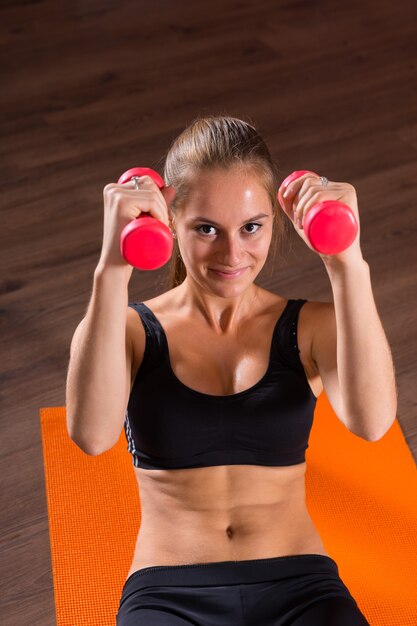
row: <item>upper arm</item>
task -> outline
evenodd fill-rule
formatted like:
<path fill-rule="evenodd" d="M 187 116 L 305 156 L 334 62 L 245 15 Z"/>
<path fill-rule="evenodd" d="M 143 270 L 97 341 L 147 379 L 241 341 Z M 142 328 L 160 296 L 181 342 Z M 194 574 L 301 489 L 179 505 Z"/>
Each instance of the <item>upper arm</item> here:
<path fill-rule="evenodd" d="M 113 412 L 107 423 L 107 437 L 109 441 L 104 448 L 95 446 L 100 452 L 105 452 L 116 444 L 122 432 L 134 374 L 142 360 L 145 349 L 145 332 L 137 312 L 132 307 L 127 307 L 125 331 L 125 363 L 121 366 L 125 368 L 125 389 L 110 389 L 109 392 L 121 399 L 111 406 L 118 406 L 112 410 L 106 403 L 105 399 L 107 390 L 98 379 L 97 386 L 101 386 L 98 392 L 91 390 L 91 385 L 84 386 L 83 394 L 77 393 L 76 382 L 80 377 L 79 372 L 76 378 L 71 377 L 71 368 L 68 367 L 66 396 L 67 416 L 67 428 L 70 436 L 84 452 L 95 448 L 89 445 L 84 446 L 82 437 L 74 437 L 74 431 L 80 431 L 81 416 L 73 417 L 78 409 L 74 406 L 78 397 L 83 396 L 82 419 L 90 423 L 90 433 L 95 419 L 99 423 L 97 416 L 101 412 Z M 70 353 L 70 361 L 81 348 L 82 331 L 87 319 L 83 318 L 76 328 L 71 342 Z M 112 367 L 111 361 L 107 366 L 107 373 Z M 74 429 L 74 422 L 78 422 L 78 427 Z M 86 408 L 91 406 L 93 406 L 93 410 Z M 118 385 L 123 384 L 122 379 Z"/>
<path fill-rule="evenodd" d="M 316 302 L 317 307 L 314 315 L 313 322 L 311 355 L 322 381 L 324 390 L 331 406 L 336 415 L 345 426 L 348 427 L 345 412 L 344 405 L 339 385 L 337 366 L 337 334 L 334 302 Z"/>
<path fill-rule="evenodd" d="M 136 371 L 142 360 L 145 347 L 145 335 L 143 327 L 136 312 L 130 307 L 127 308 L 125 342 L 126 364 L 125 410 L 126 410 L 133 382 L 134 371 Z M 70 351 L 70 359 L 77 347 L 78 341 L 78 337 L 81 331 L 85 318 L 82 319 L 75 331 L 71 342 Z"/>
<path fill-rule="evenodd" d="M 78 348 L 79 335 L 80 335 L 82 329 L 85 322 L 85 316 L 78 324 L 73 334 L 70 345 L 70 359 L 71 359 L 73 355 Z"/>
<path fill-rule="evenodd" d="M 71 416 L 73 411 L 72 406 L 76 401 L 76 397 L 75 386 L 71 379 L 71 372 L 72 360 L 80 348 L 80 338 L 81 332 L 85 323 L 85 317 L 78 324 L 73 334 L 70 344 L 70 354 L 67 367 L 65 397 L 67 431 L 70 437 L 73 438 L 74 425 L 74 421 Z"/>

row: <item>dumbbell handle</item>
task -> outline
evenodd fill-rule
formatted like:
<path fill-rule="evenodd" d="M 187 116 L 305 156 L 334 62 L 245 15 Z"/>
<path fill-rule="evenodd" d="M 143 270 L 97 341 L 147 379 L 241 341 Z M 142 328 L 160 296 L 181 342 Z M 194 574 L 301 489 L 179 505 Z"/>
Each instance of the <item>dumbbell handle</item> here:
<path fill-rule="evenodd" d="M 171 231 L 164 223 L 144 212 L 125 226 L 121 232 L 120 243 L 120 250 L 123 257 L 129 264 L 138 269 L 145 270 L 155 270 L 167 263 L 171 258 L 173 246 L 173 239 Z M 150 176 L 161 190 L 165 185 L 164 180 L 156 171 L 145 167 L 136 167 L 128 170 L 122 174 L 118 180 L 118 184 L 126 183 L 136 177 Z"/>
<path fill-rule="evenodd" d="M 349 247 L 356 237 L 358 230 L 358 223 L 352 210 L 345 204 L 338 201 L 330 200 L 317 203 L 310 208 L 304 217 L 303 226 L 306 237 L 314 249 L 321 254 L 328 255 L 338 254 Z M 317 174 L 308 170 L 299 170 L 294 172 L 284 179 L 280 187 L 286 187 L 292 182 L 301 176 L 307 173 Z"/>

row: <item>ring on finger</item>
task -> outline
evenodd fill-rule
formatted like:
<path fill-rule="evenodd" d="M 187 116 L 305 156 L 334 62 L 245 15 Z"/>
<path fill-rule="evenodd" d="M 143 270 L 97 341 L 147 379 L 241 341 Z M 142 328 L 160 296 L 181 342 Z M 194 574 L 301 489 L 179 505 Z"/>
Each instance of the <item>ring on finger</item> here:
<path fill-rule="evenodd" d="M 135 188 L 135 190 L 139 190 L 139 177 L 137 176 L 133 176 L 131 180 L 133 181 Z"/>

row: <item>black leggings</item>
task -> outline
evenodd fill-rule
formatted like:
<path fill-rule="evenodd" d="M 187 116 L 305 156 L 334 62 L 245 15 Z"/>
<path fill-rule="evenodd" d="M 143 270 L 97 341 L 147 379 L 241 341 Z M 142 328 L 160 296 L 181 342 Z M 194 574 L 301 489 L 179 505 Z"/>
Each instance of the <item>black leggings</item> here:
<path fill-rule="evenodd" d="M 317 554 L 303 554 L 280 557 L 239 561 L 228 561 L 182 565 L 146 567 L 135 572 L 125 581 L 116 620 L 116 626 L 328 626 L 370 626 L 340 576 L 336 562 L 328 556 Z"/>

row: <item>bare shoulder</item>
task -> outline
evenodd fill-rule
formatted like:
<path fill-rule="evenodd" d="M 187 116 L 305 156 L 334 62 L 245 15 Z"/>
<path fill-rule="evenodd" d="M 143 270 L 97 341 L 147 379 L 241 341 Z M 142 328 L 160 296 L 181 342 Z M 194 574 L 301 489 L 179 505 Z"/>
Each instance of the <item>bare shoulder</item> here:
<path fill-rule="evenodd" d="M 145 300 L 142 302 L 146 305 L 157 315 L 160 313 L 175 311 L 178 309 L 178 287 L 169 290 L 149 300 Z"/>
<path fill-rule="evenodd" d="M 308 300 L 302 305 L 300 312 L 309 323 L 315 323 L 319 322 L 322 317 L 323 312 L 330 310 L 334 308 L 333 302 L 316 301 L 312 301 Z"/>

